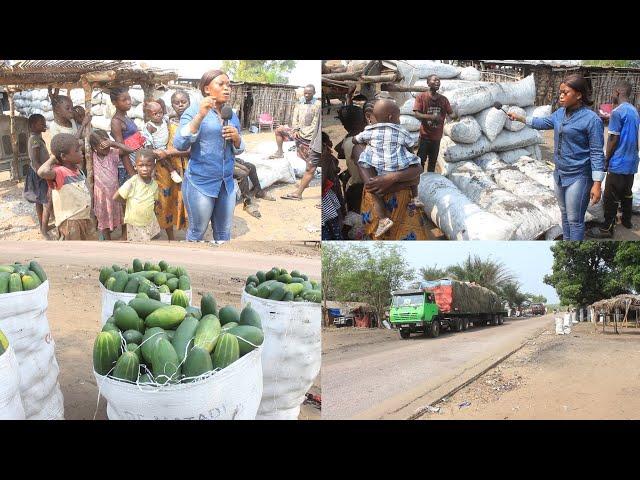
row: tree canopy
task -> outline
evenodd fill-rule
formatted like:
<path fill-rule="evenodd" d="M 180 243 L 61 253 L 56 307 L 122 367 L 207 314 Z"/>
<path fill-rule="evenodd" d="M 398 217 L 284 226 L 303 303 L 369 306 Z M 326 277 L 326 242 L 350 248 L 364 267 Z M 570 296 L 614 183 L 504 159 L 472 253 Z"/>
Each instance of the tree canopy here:
<path fill-rule="evenodd" d="M 228 73 L 229 77 L 235 81 L 241 81 L 267 83 L 279 83 L 286 84 L 288 81 L 288 75 L 292 72 L 296 65 L 296 60 L 223 60 L 221 69 Z"/>

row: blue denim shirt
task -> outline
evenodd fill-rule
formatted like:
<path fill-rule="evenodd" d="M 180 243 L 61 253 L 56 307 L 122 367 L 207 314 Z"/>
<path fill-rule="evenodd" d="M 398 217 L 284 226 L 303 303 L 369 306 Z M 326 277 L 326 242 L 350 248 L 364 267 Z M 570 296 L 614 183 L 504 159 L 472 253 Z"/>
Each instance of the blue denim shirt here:
<path fill-rule="evenodd" d="M 226 152 L 224 148 L 224 140 L 222 136 L 222 121 L 215 109 L 211 109 L 202 122 L 198 131 L 194 134 L 190 133 L 189 124 L 198 113 L 200 106 L 193 103 L 183 114 L 180 119 L 180 126 L 174 138 L 173 144 L 176 149 L 183 151 L 191 147 L 191 152 L 186 176 L 192 185 L 201 193 L 206 196 L 217 198 L 223 181 L 227 192 L 234 192 L 234 186 L 233 175 L 235 155 L 243 152 L 245 147 L 242 138 L 240 147 L 236 149 L 231 141 L 227 141 Z M 234 113 L 229 121 L 229 125 L 241 130 L 238 116 Z"/>
<path fill-rule="evenodd" d="M 563 106 L 547 117 L 528 117 L 526 124 L 536 129 L 541 130 L 554 129 L 554 161 L 555 165 L 554 176 L 557 182 L 562 186 L 567 186 L 582 177 L 590 177 L 594 181 L 602 181 L 604 177 L 604 126 L 602 121 L 595 112 L 584 106 L 579 108 L 570 116 L 565 115 L 566 110 Z"/>

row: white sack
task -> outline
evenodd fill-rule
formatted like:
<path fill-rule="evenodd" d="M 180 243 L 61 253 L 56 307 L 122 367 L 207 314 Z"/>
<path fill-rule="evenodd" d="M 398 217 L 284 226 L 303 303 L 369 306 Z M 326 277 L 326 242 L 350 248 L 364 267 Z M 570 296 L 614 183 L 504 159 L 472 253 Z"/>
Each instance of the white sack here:
<path fill-rule="evenodd" d="M 131 108 L 127 113 L 127 116 L 130 118 L 143 120 L 144 118 L 143 104 L 141 103 L 136 106 Z"/>
<path fill-rule="evenodd" d="M 258 298 L 243 291 L 241 301 L 243 307 L 248 303 L 257 311 L 261 319 L 264 335 L 262 351 L 263 393 L 257 419 L 297 419 L 306 393 L 312 385 L 320 370 L 321 362 L 321 304 L 306 302 L 284 302 Z"/>
<path fill-rule="evenodd" d="M 106 130 L 104 131 L 110 132 L 111 121 L 103 116 L 93 116 L 91 120 L 91 124 L 92 128 L 97 129 Z"/>
<path fill-rule="evenodd" d="M 450 137 L 454 142 L 458 143 L 471 144 L 476 142 L 481 136 L 481 128 L 480 126 L 473 116 L 464 116 L 457 121 L 446 123 L 444 127 L 444 135 Z"/>
<path fill-rule="evenodd" d="M 640 212 L 640 173 L 636 173 L 634 177 L 634 181 L 632 189 L 633 196 L 632 211 L 635 212 Z"/>
<path fill-rule="evenodd" d="M 411 115 L 400 115 L 400 125 L 410 132 L 419 131 L 421 123 L 418 119 Z"/>
<path fill-rule="evenodd" d="M 506 119 L 504 126 L 505 129 L 511 131 L 517 131 L 521 130 L 525 127 L 525 123 L 510 120 L 505 114 Z M 505 110 L 510 113 L 514 113 L 518 115 L 526 117 L 526 113 L 524 109 L 520 107 L 514 106 L 510 106 Z"/>
<path fill-rule="evenodd" d="M 6 351 L 0 357 L 0 420 L 25 420 L 25 414 L 20 394 L 20 381 L 19 368 L 13 348 L 10 344 Z"/>
<path fill-rule="evenodd" d="M 502 161 L 508 164 L 512 164 L 517 161 L 522 157 L 528 157 L 529 153 L 528 149 L 517 148 L 519 149 L 509 150 L 504 152 L 500 152 L 498 155 Z"/>
<path fill-rule="evenodd" d="M 251 153 L 243 153 L 237 157 L 255 165 L 258 177 L 262 189 L 266 188 L 277 182 L 281 182 L 290 184 L 296 181 L 295 171 L 289 159 L 285 158 L 277 159 L 268 159 L 268 155 Z"/>
<path fill-rule="evenodd" d="M 522 148 L 535 144 L 539 141 L 539 136 L 538 132 L 530 128 L 525 128 L 518 132 L 512 132 L 504 130 L 499 134 L 493 142 L 489 141 L 486 136 L 482 135 L 477 142 L 470 144 L 448 144 L 443 153 L 446 160 L 452 162 L 470 160 L 474 158 L 493 151 L 498 152 Z"/>
<path fill-rule="evenodd" d="M 481 72 L 474 67 L 468 66 L 470 67 L 465 67 L 460 70 L 459 78 L 462 80 L 473 81 L 480 81 L 481 77 Z"/>
<path fill-rule="evenodd" d="M 442 79 L 456 78 L 460 73 L 460 68 L 456 66 L 434 61 L 424 61 L 417 63 L 413 63 L 415 70 L 415 75 L 416 77 L 425 79 L 431 75 L 436 75 Z"/>
<path fill-rule="evenodd" d="M 548 116 L 552 114 L 552 110 L 551 105 L 537 106 L 537 107 L 532 105 L 525 108 L 525 116 L 530 117 L 528 116 L 537 117 L 544 117 Z"/>
<path fill-rule="evenodd" d="M 411 97 L 413 98 L 408 99 L 400 108 L 400 114 L 403 115 L 413 115 L 413 108 L 415 104 L 415 98 Z"/>
<path fill-rule="evenodd" d="M 501 131 L 503 130 L 507 117 L 504 111 L 495 108 L 492 106 L 477 114 L 475 117 L 482 131 L 488 139 L 489 141 L 493 142 Z"/>
<path fill-rule="evenodd" d="M 441 175 L 425 171 L 421 176 L 419 187 L 419 197 L 425 205 L 424 209 L 431 219 L 445 234 L 450 240 L 512 240 L 515 234 L 515 225 L 505 221 L 490 213 L 483 210 L 471 201 L 449 180 Z"/>

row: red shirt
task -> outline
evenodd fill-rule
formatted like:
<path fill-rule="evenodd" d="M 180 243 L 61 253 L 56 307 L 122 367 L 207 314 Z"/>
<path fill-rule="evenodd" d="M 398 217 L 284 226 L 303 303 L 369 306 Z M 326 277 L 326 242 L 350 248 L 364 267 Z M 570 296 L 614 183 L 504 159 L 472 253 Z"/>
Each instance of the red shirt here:
<path fill-rule="evenodd" d="M 440 140 L 443 135 L 444 122 L 447 114 L 452 115 L 453 111 L 447 98 L 439 93 L 438 98 L 433 98 L 431 92 L 422 92 L 416 97 L 413 110 L 425 114 L 438 116 L 438 122 L 428 121 L 421 121 L 420 133 L 420 137 L 432 140 Z"/>

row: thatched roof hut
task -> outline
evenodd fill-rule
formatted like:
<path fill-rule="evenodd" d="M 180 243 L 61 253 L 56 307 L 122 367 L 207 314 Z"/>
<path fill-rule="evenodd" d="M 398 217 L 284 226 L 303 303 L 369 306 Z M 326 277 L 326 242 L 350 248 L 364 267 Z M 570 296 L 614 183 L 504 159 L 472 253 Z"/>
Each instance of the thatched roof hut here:
<path fill-rule="evenodd" d="M 596 316 L 601 313 L 604 317 L 603 326 L 603 333 L 609 316 L 613 316 L 615 331 L 618 334 L 618 317 L 623 314 L 622 326 L 626 327 L 628 323 L 629 312 L 634 311 L 636 329 L 639 325 L 640 309 L 640 295 L 626 294 L 622 294 L 609 299 L 604 299 L 594 303 L 590 307 L 592 310 L 592 317 L 595 321 Z"/>

